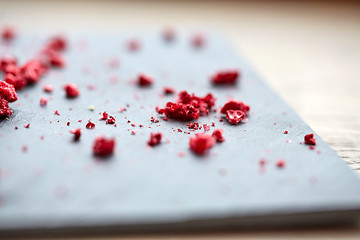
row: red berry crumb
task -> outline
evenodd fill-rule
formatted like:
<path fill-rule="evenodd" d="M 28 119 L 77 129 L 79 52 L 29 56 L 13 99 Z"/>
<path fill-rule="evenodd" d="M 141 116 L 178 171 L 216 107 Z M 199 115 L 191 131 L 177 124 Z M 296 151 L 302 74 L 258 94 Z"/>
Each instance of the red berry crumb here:
<path fill-rule="evenodd" d="M 71 83 L 66 85 L 65 86 L 64 88 L 66 92 L 66 96 L 69 98 L 73 98 L 78 97 L 80 93 L 77 85 Z"/>
<path fill-rule="evenodd" d="M 3 27 L 1 34 L 2 39 L 6 40 L 10 40 L 15 38 L 16 36 L 16 34 L 14 28 L 13 28 L 9 26 L 4 26 L 6 27 Z"/>
<path fill-rule="evenodd" d="M 81 135 L 81 129 L 80 128 L 78 129 L 74 129 L 70 130 L 70 133 L 74 134 L 74 141 L 78 141 L 80 139 Z"/>
<path fill-rule="evenodd" d="M 191 43 L 194 47 L 199 48 L 203 47 L 203 46 L 205 43 L 205 39 L 203 35 L 201 34 L 197 34 L 193 36 L 191 40 Z"/>
<path fill-rule="evenodd" d="M 107 120 L 109 116 L 107 112 L 105 110 L 102 114 L 102 117 L 98 119 L 101 120 Z"/>
<path fill-rule="evenodd" d="M 196 134 L 194 137 L 190 138 L 189 145 L 191 150 L 195 153 L 199 155 L 201 155 L 205 154 L 207 150 L 213 147 L 215 143 L 215 138 L 210 135 L 202 133 L 198 133 L 200 134 Z"/>
<path fill-rule="evenodd" d="M 26 124 L 28 125 L 24 125 L 24 128 L 29 128 L 30 126 L 30 124 Z"/>
<path fill-rule="evenodd" d="M 246 115 L 243 111 L 239 110 L 227 110 L 226 113 L 226 118 L 231 124 L 235 125 L 240 123 L 246 116 Z"/>
<path fill-rule="evenodd" d="M 314 134 L 312 133 L 310 134 L 305 135 L 304 140 L 305 144 L 312 145 L 316 145 L 316 139 L 314 138 Z"/>
<path fill-rule="evenodd" d="M 127 47 L 129 51 L 133 52 L 138 50 L 140 48 L 140 44 L 138 40 L 134 39 L 130 40 L 127 44 Z"/>
<path fill-rule="evenodd" d="M 43 91 L 49 93 L 53 92 L 53 86 L 49 85 L 44 85 L 43 87 Z"/>
<path fill-rule="evenodd" d="M 89 129 L 94 129 L 95 128 L 95 124 L 93 123 L 89 120 L 87 124 L 86 123 L 86 128 Z"/>
<path fill-rule="evenodd" d="M 1 97 L 7 101 L 10 102 L 14 102 L 18 99 L 14 86 L 3 81 L 0 81 L 0 97 Z"/>
<path fill-rule="evenodd" d="M 171 95 L 169 94 L 174 94 L 175 93 L 175 89 L 171 87 L 164 87 L 164 94 Z"/>
<path fill-rule="evenodd" d="M 203 127 L 204 131 L 209 131 L 210 130 L 210 126 L 209 126 L 206 124 L 204 124 Z"/>
<path fill-rule="evenodd" d="M 162 138 L 162 134 L 160 133 L 151 133 L 150 136 L 150 138 L 148 142 L 147 143 L 148 145 L 153 146 L 160 144 Z"/>
<path fill-rule="evenodd" d="M 150 121 L 151 119 L 151 122 L 156 123 L 160 122 L 158 121 L 160 120 L 153 118 L 155 117 L 151 117 Z"/>
<path fill-rule="evenodd" d="M 12 115 L 12 111 L 9 107 L 8 105 L 8 101 L 3 98 L 0 95 L 0 117 L 4 116 L 8 116 Z"/>
<path fill-rule="evenodd" d="M 225 138 L 223 136 L 223 131 L 224 133 L 223 129 L 219 128 L 219 129 L 214 130 L 212 134 L 212 135 L 216 140 L 216 141 L 220 143 L 220 142 L 224 142 L 225 140 Z"/>
<path fill-rule="evenodd" d="M 211 77 L 211 82 L 216 85 L 232 85 L 236 83 L 238 79 L 240 74 L 239 71 L 235 70 L 231 70 L 227 71 L 221 71 L 215 74 Z"/>
<path fill-rule="evenodd" d="M 199 123 L 197 122 L 192 122 L 188 124 L 187 125 L 189 129 L 191 129 L 198 130 L 199 128 Z"/>
<path fill-rule="evenodd" d="M 246 115 L 249 112 L 250 108 L 250 107 L 242 102 L 234 100 L 230 100 L 222 107 L 220 111 L 222 114 L 226 114 L 226 111 L 229 110 L 240 110 L 244 112 Z"/>
<path fill-rule="evenodd" d="M 137 82 L 139 86 L 143 87 L 147 87 L 153 84 L 153 80 L 154 82 L 153 78 L 145 74 L 141 74 L 138 76 L 138 80 L 137 81 L 139 82 Z"/>
<path fill-rule="evenodd" d="M 60 112 L 59 114 L 58 110 L 55 110 L 54 114 L 60 116 Z"/>
<path fill-rule="evenodd" d="M 42 106 L 46 106 L 48 101 L 45 97 L 42 97 L 40 100 L 40 105 Z"/>
<path fill-rule="evenodd" d="M 94 155 L 104 157 L 108 156 L 112 154 L 113 154 L 115 146 L 115 139 L 113 138 L 107 138 L 104 136 L 98 136 L 95 140 L 93 146 L 93 151 Z"/>
<path fill-rule="evenodd" d="M 110 117 L 106 120 L 106 124 L 115 124 L 116 121 L 114 117 L 112 116 L 108 116 Z"/>
<path fill-rule="evenodd" d="M 284 134 L 288 134 L 288 131 L 286 130 L 285 129 Z"/>
<path fill-rule="evenodd" d="M 279 168 L 284 168 L 285 166 L 285 161 L 281 159 L 276 162 L 276 166 Z"/>

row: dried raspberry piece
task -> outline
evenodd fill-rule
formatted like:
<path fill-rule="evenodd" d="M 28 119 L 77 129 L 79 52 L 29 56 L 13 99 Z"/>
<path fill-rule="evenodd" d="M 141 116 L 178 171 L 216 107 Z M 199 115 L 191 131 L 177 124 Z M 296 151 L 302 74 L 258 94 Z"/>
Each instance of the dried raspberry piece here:
<path fill-rule="evenodd" d="M 153 118 L 155 117 L 151 117 L 150 121 L 151 119 L 151 122 L 156 123 L 160 122 L 158 121 L 160 120 Z"/>
<path fill-rule="evenodd" d="M 148 142 L 147 143 L 148 145 L 153 146 L 160 144 L 162 138 L 162 134 L 160 133 L 151 133 L 150 136 L 150 138 Z"/>
<path fill-rule="evenodd" d="M 285 161 L 281 159 L 276 162 L 276 166 L 279 168 L 284 168 L 285 166 Z"/>
<path fill-rule="evenodd" d="M 209 126 L 206 124 L 204 124 L 203 127 L 204 131 L 209 131 L 210 130 L 210 126 Z"/>
<path fill-rule="evenodd" d="M 3 27 L 1 34 L 2 39 L 7 40 L 11 40 L 15 38 L 16 37 L 16 33 L 14 28 L 9 26 L 4 26 L 6 27 Z"/>
<path fill-rule="evenodd" d="M 19 75 L 15 75 L 8 73 L 6 73 L 4 77 L 4 80 L 8 83 L 14 86 L 16 90 L 20 90 L 24 88 L 26 86 L 27 82 L 23 77 Z"/>
<path fill-rule="evenodd" d="M 12 115 L 12 111 L 9 107 L 8 105 L 8 101 L 0 96 L 0 117 L 4 116 L 8 116 Z"/>
<path fill-rule="evenodd" d="M 220 112 L 223 114 L 226 114 L 226 111 L 229 110 L 240 110 L 244 112 L 246 115 L 249 112 L 250 108 L 249 106 L 240 101 L 232 100 L 230 101 L 228 101 L 222 108 Z"/>
<path fill-rule="evenodd" d="M 0 97 L 4 98 L 5 100 L 9 102 L 13 102 L 17 100 L 18 99 L 17 96 L 14 86 L 3 81 L 0 81 Z"/>
<path fill-rule="evenodd" d="M 153 80 L 154 81 L 152 77 L 149 76 L 144 74 L 140 74 L 138 77 L 138 85 L 142 87 L 147 87 L 153 84 Z"/>
<path fill-rule="evenodd" d="M 191 42 L 191 43 L 194 47 L 199 48 L 203 47 L 205 43 L 205 39 L 203 35 L 201 34 L 196 34 L 192 37 Z"/>
<path fill-rule="evenodd" d="M 70 133 L 74 134 L 74 141 L 78 141 L 80 139 L 81 135 L 81 130 L 79 127 L 78 129 L 74 129 L 70 130 Z"/>
<path fill-rule="evenodd" d="M 226 113 L 226 117 L 229 122 L 234 125 L 239 124 L 246 116 L 246 115 L 243 111 L 239 110 L 227 110 Z"/>
<path fill-rule="evenodd" d="M 286 130 L 285 129 L 284 134 L 288 134 L 288 131 Z"/>
<path fill-rule="evenodd" d="M 30 124 L 26 124 L 28 125 L 24 125 L 24 128 L 29 128 L 30 126 Z"/>
<path fill-rule="evenodd" d="M 212 135 L 216 140 L 218 142 L 224 142 L 225 140 L 225 138 L 223 136 L 223 131 L 224 133 L 223 129 L 219 128 L 219 129 L 214 130 L 212 134 Z"/>
<path fill-rule="evenodd" d="M 110 117 L 106 120 L 106 124 L 115 124 L 116 121 L 114 117 L 112 116 L 108 116 Z"/>
<path fill-rule="evenodd" d="M 87 124 L 86 123 L 86 128 L 89 129 L 94 129 L 95 128 L 95 124 L 93 123 L 89 120 Z"/>
<path fill-rule="evenodd" d="M 314 134 L 312 133 L 310 134 L 308 134 L 304 136 L 304 140 L 305 144 L 312 145 L 316 145 L 316 139 L 314 138 Z"/>
<path fill-rule="evenodd" d="M 188 124 L 187 125 L 189 129 L 191 129 L 198 130 L 199 128 L 199 123 L 197 122 L 193 122 Z"/>
<path fill-rule="evenodd" d="M 40 100 L 40 105 L 42 106 L 46 106 L 48 101 L 45 97 L 42 97 Z"/>
<path fill-rule="evenodd" d="M 44 85 L 43 87 L 43 91 L 49 93 L 53 92 L 53 86 L 51 85 Z"/>
<path fill-rule="evenodd" d="M 66 49 L 67 45 L 67 41 L 65 37 L 63 36 L 57 36 L 53 38 L 52 38 L 49 43 L 48 42 L 47 48 L 50 49 L 57 51 L 62 51 Z"/>
<path fill-rule="evenodd" d="M 66 85 L 65 84 L 64 88 L 66 92 L 66 96 L 69 98 L 74 98 L 78 97 L 80 93 L 77 85 L 71 83 Z"/>
<path fill-rule="evenodd" d="M 138 40 L 134 39 L 130 40 L 127 44 L 127 47 L 129 51 L 133 52 L 138 50 L 140 48 L 140 44 Z"/>
<path fill-rule="evenodd" d="M 164 87 L 164 94 L 168 95 L 173 94 L 175 93 L 175 89 L 171 87 Z"/>
<path fill-rule="evenodd" d="M 239 71 L 235 70 L 230 70 L 228 71 L 221 71 L 215 74 L 211 77 L 211 82 L 216 85 L 232 85 L 236 83 L 239 77 Z"/>
<path fill-rule="evenodd" d="M 29 84 L 36 83 L 40 80 L 40 78 L 47 70 L 46 66 L 40 61 L 38 60 L 30 60 L 20 68 L 20 72 L 22 76 Z"/>
<path fill-rule="evenodd" d="M 200 133 L 199 134 L 195 134 L 195 136 L 191 138 L 190 137 L 189 145 L 191 150 L 195 153 L 199 155 L 201 155 L 205 154 L 207 150 L 213 147 L 216 141 L 215 142 L 215 138 L 208 134 Z"/>
<path fill-rule="evenodd" d="M 107 112 L 105 111 L 104 111 L 101 118 L 98 119 L 101 120 L 107 120 L 109 116 Z"/>
<path fill-rule="evenodd" d="M 54 114 L 60 116 L 60 114 L 58 110 L 56 110 L 55 109 Z"/>
<path fill-rule="evenodd" d="M 113 138 L 107 138 L 104 136 L 98 136 L 95 140 L 93 146 L 93 151 L 94 155 L 104 157 L 108 156 L 112 154 L 113 154 L 115 147 L 115 139 Z"/>

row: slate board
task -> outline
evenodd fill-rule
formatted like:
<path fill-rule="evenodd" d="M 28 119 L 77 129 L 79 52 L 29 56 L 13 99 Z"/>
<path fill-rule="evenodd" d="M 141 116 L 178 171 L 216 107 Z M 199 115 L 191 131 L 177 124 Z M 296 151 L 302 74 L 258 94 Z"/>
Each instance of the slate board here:
<path fill-rule="evenodd" d="M 67 65 L 65 69 L 51 70 L 38 84 L 19 92 L 19 101 L 10 105 L 15 114 L 7 119 L 1 119 L 0 126 L 1 173 L 0 178 L 0 233 L 17 233 L 21 230 L 48 231 L 65 229 L 95 231 L 102 229 L 123 230 L 139 230 L 193 229 L 223 227 L 264 226 L 291 224 L 318 224 L 354 220 L 359 216 L 360 204 L 360 180 L 326 143 L 316 133 L 317 145 L 314 151 L 302 143 L 304 135 L 313 132 L 261 79 L 243 58 L 239 57 L 222 38 L 215 34 L 207 34 L 207 43 L 203 49 L 194 49 L 189 43 L 190 33 L 180 33 L 175 42 L 170 44 L 163 41 L 160 34 L 150 32 L 139 34 L 126 33 L 102 35 L 82 34 L 69 36 L 70 47 L 65 54 Z M 162 90 L 165 85 L 181 90 L 187 90 L 201 96 L 212 92 L 216 98 L 216 107 L 221 107 L 230 96 L 252 106 L 247 123 L 235 126 L 219 121 L 220 113 L 213 113 L 198 120 L 201 124 L 215 123 L 210 132 L 219 127 L 224 129 L 225 142 L 217 145 L 203 158 L 191 153 L 188 146 L 190 135 L 183 133 L 188 130 L 185 123 L 170 120 L 166 122 L 155 112 L 155 106 L 163 106 L 169 101 L 175 101 L 176 95 L 163 97 Z M 11 46 L 1 46 L 1 54 L 8 52 L 20 57 L 21 63 L 35 54 L 44 43 L 47 36 L 21 36 Z M 214 87 L 209 82 L 209 76 L 220 69 L 240 68 L 243 74 L 241 81 L 236 87 Z M 93 139 L 99 135 L 114 136 L 116 140 L 116 152 L 113 157 L 104 161 L 95 158 L 92 154 Z M 147 89 L 141 89 L 132 82 L 141 71 L 155 77 L 155 84 Z M 70 81 L 80 85 L 81 97 L 72 100 L 66 99 L 62 86 Z M 149 148 L 146 144 L 150 133 L 161 131 L 165 138 L 160 146 Z M 134 37 L 141 41 L 141 49 L 137 52 L 129 52 L 125 46 L 126 41 Z M 116 118 L 117 128 L 99 120 L 99 113 L 105 111 Z M 69 129 L 82 128 L 82 136 L 80 142 L 73 142 Z M 44 93 L 42 89 L 43 84 L 52 84 L 55 91 L 51 94 Z M 92 119 L 96 126 L 94 130 L 84 129 L 88 119 Z M 112 69 L 108 63 L 115 58 L 120 61 L 119 68 Z M 47 107 L 41 107 L 38 100 L 45 95 L 49 100 Z M 286 166 L 282 169 L 275 167 L 278 159 L 286 160 Z M 260 171 L 259 159 L 266 159 L 265 172 Z M 151 115 L 161 120 L 158 124 L 150 122 Z M 120 113 L 119 109 L 128 105 L 127 111 Z M 97 89 L 89 90 L 87 85 L 95 85 Z M 93 112 L 88 109 L 92 104 L 96 108 Z M 128 124 L 128 120 L 136 124 L 135 128 Z M 133 129 L 137 130 L 136 135 L 130 135 Z M 22 127 L 30 122 L 30 129 Z M 60 116 L 54 115 L 55 110 L 59 110 Z M 28 149 L 25 153 L 22 149 L 25 144 Z M 138 124 L 145 125 L 139 129 Z"/>

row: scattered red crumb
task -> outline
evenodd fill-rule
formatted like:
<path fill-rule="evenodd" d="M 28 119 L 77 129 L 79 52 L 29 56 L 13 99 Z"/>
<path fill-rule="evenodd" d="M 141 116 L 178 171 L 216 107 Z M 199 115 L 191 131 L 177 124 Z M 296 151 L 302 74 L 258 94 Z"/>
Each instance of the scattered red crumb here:
<path fill-rule="evenodd" d="M 166 117 L 163 118 L 164 121 L 168 121 L 168 118 Z"/>
<path fill-rule="evenodd" d="M 238 70 L 230 70 L 228 71 L 222 71 L 218 72 L 211 77 L 211 82 L 216 85 L 232 85 L 236 83 L 238 79 L 240 74 Z"/>
<path fill-rule="evenodd" d="M 48 101 L 45 97 L 42 97 L 40 100 L 40 105 L 42 106 L 46 106 Z"/>
<path fill-rule="evenodd" d="M 1 32 L 1 36 L 3 40 L 11 40 L 15 38 L 16 37 L 16 33 L 14 28 L 9 26 L 4 26 L 6 27 L 3 27 Z"/>
<path fill-rule="evenodd" d="M 182 132 L 182 130 L 181 129 L 177 129 L 178 132 Z"/>
<path fill-rule="evenodd" d="M 69 133 L 74 134 L 74 141 L 78 141 L 80 139 L 81 135 L 81 129 L 79 128 L 77 129 L 73 129 L 69 131 L 71 132 Z"/>
<path fill-rule="evenodd" d="M 138 50 L 140 48 L 140 44 L 138 40 L 134 39 L 130 40 L 127 44 L 127 46 L 128 50 L 133 52 Z"/>
<path fill-rule="evenodd" d="M 24 128 L 29 128 L 30 126 L 30 124 L 26 124 L 28 125 L 24 125 Z"/>
<path fill-rule="evenodd" d="M 139 124 L 139 127 L 143 127 L 143 125 L 141 124 Z"/>
<path fill-rule="evenodd" d="M 25 152 L 29 151 L 28 150 L 28 146 L 27 145 L 23 145 L 22 147 L 22 151 Z"/>
<path fill-rule="evenodd" d="M 203 124 L 203 127 L 204 131 L 209 131 L 210 130 L 210 126 L 206 125 L 208 124 Z"/>
<path fill-rule="evenodd" d="M 59 114 L 58 110 L 55 110 L 54 114 L 60 116 L 60 112 Z"/>
<path fill-rule="evenodd" d="M 164 94 L 171 95 L 169 94 L 174 94 L 176 92 L 174 88 L 170 87 L 164 87 Z"/>
<path fill-rule="evenodd" d="M 226 114 L 226 111 L 229 110 L 240 110 L 242 111 L 247 115 L 250 109 L 250 107 L 242 102 L 240 101 L 232 100 L 230 101 L 229 101 L 222 107 L 220 111 L 222 114 Z"/>
<path fill-rule="evenodd" d="M 171 28 L 166 28 L 163 32 L 163 37 L 165 41 L 170 42 L 174 41 L 175 37 L 175 31 Z"/>
<path fill-rule="evenodd" d="M 95 140 L 93 146 L 93 151 L 94 155 L 104 157 L 113 154 L 115 146 L 115 139 L 113 138 L 107 138 L 104 136 L 98 136 Z"/>
<path fill-rule="evenodd" d="M 151 133 L 150 136 L 150 138 L 148 142 L 147 143 L 148 145 L 153 146 L 160 144 L 162 138 L 162 134 L 160 133 Z"/>
<path fill-rule="evenodd" d="M 281 168 L 285 167 L 285 161 L 281 159 L 276 162 L 276 166 L 279 168 Z"/>
<path fill-rule="evenodd" d="M 134 130 L 130 133 L 133 135 L 137 134 L 136 133 L 136 130 Z"/>
<path fill-rule="evenodd" d="M 137 82 L 139 86 L 143 87 L 147 87 L 153 84 L 153 78 L 145 74 L 140 74 L 138 77 Z"/>
<path fill-rule="evenodd" d="M 212 136 L 207 134 L 201 133 L 197 134 L 195 134 L 195 136 L 191 138 L 190 137 L 189 145 L 191 150 L 195 153 L 199 155 L 201 155 L 205 154 L 207 150 L 213 147 L 216 141 L 215 140 Z"/>
<path fill-rule="evenodd" d="M 89 120 L 87 124 L 86 123 L 86 128 L 89 129 L 94 129 L 95 128 L 95 124 L 93 123 Z"/>
<path fill-rule="evenodd" d="M 223 122 L 223 119 L 221 118 L 220 117 L 219 122 Z"/>
<path fill-rule="evenodd" d="M 70 122 L 67 122 L 67 126 L 71 125 L 70 124 Z"/>
<path fill-rule="evenodd" d="M 178 155 L 180 157 L 184 157 L 186 154 L 183 152 L 179 152 Z"/>
<path fill-rule="evenodd" d="M 227 110 L 226 113 L 226 118 L 230 123 L 234 125 L 239 124 L 244 118 L 245 120 L 246 115 L 243 111 L 239 110 Z"/>
<path fill-rule="evenodd" d="M 199 128 L 199 123 L 197 122 L 192 122 L 188 124 L 187 125 L 189 129 L 191 129 L 198 130 Z"/>
<path fill-rule="evenodd" d="M 225 141 L 225 138 L 223 136 L 223 131 L 224 133 L 223 129 L 219 128 L 219 129 L 214 130 L 212 134 L 212 135 L 216 140 L 216 141 L 220 143 Z"/>
<path fill-rule="evenodd" d="M 8 105 L 8 101 L 3 98 L 0 95 L 0 117 L 4 116 L 8 116 L 12 115 L 12 111 L 9 107 Z"/>
<path fill-rule="evenodd" d="M 316 147 L 312 145 L 310 146 L 309 147 L 310 150 L 314 150 L 315 148 Z"/>
<path fill-rule="evenodd" d="M 314 134 L 312 133 L 310 134 L 308 134 L 304 136 L 304 140 L 305 144 L 312 145 L 316 145 L 316 139 L 314 138 Z"/>
<path fill-rule="evenodd" d="M 107 120 L 109 116 L 107 112 L 105 111 L 102 113 L 102 117 L 99 118 L 99 120 Z"/>
<path fill-rule="evenodd" d="M 65 84 L 64 88 L 66 92 L 66 96 L 69 98 L 74 98 L 78 97 L 80 93 L 77 85 L 71 83 L 66 85 Z"/>
<path fill-rule="evenodd" d="M 78 120 L 78 122 L 82 122 L 82 120 Z"/>
<path fill-rule="evenodd" d="M 215 123 L 213 121 L 211 125 L 213 127 L 215 127 Z"/>
<path fill-rule="evenodd" d="M 151 122 L 156 123 L 160 122 L 158 121 L 160 120 L 153 118 L 155 117 L 151 117 Z"/>
<path fill-rule="evenodd" d="M 284 134 L 288 134 L 288 131 L 286 130 L 285 129 Z"/>
<path fill-rule="evenodd" d="M 194 47 L 199 48 L 203 47 L 205 43 L 205 39 L 203 35 L 201 34 L 196 34 L 192 37 L 191 42 L 191 43 Z"/>
<path fill-rule="evenodd" d="M 43 91 L 49 93 L 53 92 L 53 86 L 51 85 L 44 85 L 43 87 Z"/>
<path fill-rule="evenodd" d="M 0 81 L 0 97 L 1 97 L 7 101 L 11 103 L 12 102 L 14 102 L 18 99 L 14 86 L 3 81 Z"/>
<path fill-rule="evenodd" d="M 130 125 L 133 127 L 137 126 L 133 123 L 133 124 Z"/>

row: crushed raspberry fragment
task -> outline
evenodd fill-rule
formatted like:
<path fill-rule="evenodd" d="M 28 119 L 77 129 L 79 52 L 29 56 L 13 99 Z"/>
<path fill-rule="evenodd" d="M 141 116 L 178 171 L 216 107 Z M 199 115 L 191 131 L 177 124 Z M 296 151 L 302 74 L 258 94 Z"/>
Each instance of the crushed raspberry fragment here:
<path fill-rule="evenodd" d="M 250 108 L 250 107 L 242 102 L 234 100 L 230 100 L 222 107 L 220 111 L 222 114 L 226 114 L 226 111 L 229 110 L 240 110 L 244 112 L 246 115 L 249 112 Z"/>
<path fill-rule="evenodd" d="M 151 133 L 150 136 L 150 138 L 148 142 L 147 143 L 148 145 L 153 146 L 160 144 L 162 138 L 162 134 L 160 133 Z"/>
<path fill-rule="evenodd" d="M 216 141 L 215 142 L 215 138 L 208 134 L 200 133 L 199 134 L 195 134 L 195 136 L 191 138 L 190 137 L 189 145 L 191 150 L 195 153 L 199 155 L 201 155 L 205 154 L 207 150 L 213 147 Z"/>
<path fill-rule="evenodd" d="M 7 101 L 10 102 L 14 102 L 18 99 L 14 86 L 3 81 L 0 81 L 0 97 L 1 97 Z"/>
<path fill-rule="evenodd" d="M 226 119 L 233 125 L 239 124 L 244 118 L 245 120 L 246 115 L 243 111 L 239 110 L 227 110 L 226 113 Z"/>
<path fill-rule="evenodd" d="M 108 156 L 113 154 L 115 147 L 115 139 L 113 138 L 107 138 L 104 136 L 98 136 L 95 140 L 93 146 L 93 151 L 94 155 L 104 157 Z"/>
<path fill-rule="evenodd" d="M 42 97 L 40 100 L 40 105 L 42 106 L 46 106 L 48 101 L 45 97 Z"/>
<path fill-rule="evenodd" d="M 78 141 L 80 139 L 81 135 L 81 129 L 79 128 L 77 129 L 73 129 L 69 131 L 71 132 L 69 133 L 74 134 L 74 141 Z"/>
<path fill-rule="evenodd" d="M 106 124 L 115 124 L 116 121 L 114 117 L 112 116 L 108 116 L 110 117 L 106 120 Z"/>
<path fill-rule="evenodd" d="M 86 128 L 89 129 L 94 129 L 95 128 L 95 124 L 93 123 L 89 120 L 87 124 L 86 123 Z"/>
<path fill-rule="evenodd" d="M 310 150 L 314 150 L 315 148 L 316 147 L 312 145 L 310 146 L 309 147 Z"/>
<path fill-rule="evenodd" d="M 28 125 L 24 125 L 24 128 L 29 128 L 30 126 L 30 124 L 26 124 Z"/>
<path fill-rule="evenodd" d="M 70 122 L 67 122 L 66 125 L 69 126 L 70 124 Z"/>
<path fill-rule="evenodd" d="M 281 159 L 280 159 L 276 162 L 276 166 L 279 168 L 284 168 L 285 166 L 285 161 Z"/>
<path fill-rule="evenodd" d="M 160 122 L 158 121 L 160 120 L 153 118 L 155 117 L 151 117 L 150 121 L 151 119 L 151 122 L 156 123 Z"/>
<path fill-rule="evenodd" d="M 188 124 L 187 125 L 189 129 L 191 129 L 198 130 L 199 128 L 199 123 L 197 122 L 192 122 Z"/>
<path fill-rule="evenodd" d="M 78 97 L 80 93 L 77 85 L 71 83 L 66 85 L 65 84 L 64 88 L 66 92 L 66 96 L 69 98 L 73 98 Z"/>
<path fill-rule="evenodd" d="M 284 134 L 288 134 L 288 131 L 286 130 L 285 129 Z"/>
<path fill-rule="evenodd" d="M 55 110 L 54 114 L 60 116 L 60 112 L 59 114 L 58 110 Z"/>
<path fill-rule="evenodd" d="M 223 131 L 224 133 L 223 129 L 219 128 L 219 129 L 214 130 L 212 134 L 212 135 L 216 140 L 216 141 L 220 143 L 225 141 L 225 138 L 223 136 Z"/>
<path fill-rule="evenodd" d="M 210 130 L 210 126 L 209 126 L 206 124 L 204 124 L 203 127 L 204 131 L 209 131 Z"/>
<path fill-rule="evenodd" d="M 314 138 L 314 134 L 312 133 L 310 134 L 305 135 L 304 140 L 305 144 L 312 145 L 316 145 L 316 139 Z"/>
<path fill-rule="evenodd" d="M 136 130 L 134 130 L 130 133 L 133 135 L 137 134 L 136 133 Z"/>
<path fill-rule="evenodd" d="M 138 50 L 140 48 L 140 44 L 138 40 L 134 39 L 130 40 L 127 44 L 127 47 L 129 51 L 133 52 Z"/>
<path fill-rule="evenodd" d="M 238 80 L 240 74 L 239 71 L 235 70 L 231 70 L 227 71 L 221 71 L 215 74 L 211 77 L 211 82 L 216 85 L 231 85 L 235 84 Z"/>
<path fill-rule="evenodd" d="M 109 116 L 107 112 L 105 111 L 102 113 L 102 117 L 99 118 L 99 120 L 107 120 Z"/>
<path fill-rule="evenodd" d="M 4 26 L 1 32 L 1 35 L 2 39 L 7 40 L 11 40 L 15 38 L 16 37 L 16 33 L 14 28 L 9 26 L 5 26 L 5 28 Z"/>
<path fill-rule="evenodd" d="M 130 125 L 133 127 L 137 126 L 133 123 L 133 124 Z"/>
<path fill-rule="evenodd" d="M 169 94 L 174 94 L 176 92 L 174 88 L 170 87 L 164 87 L 164 91 L 163 89 L 164 93 L 164 94 L 171 95 Z"/>
<path fill-rule="evenodd" d="M 153 78 L 145 74 L 140 74 L 138 77 L 137 82 L 139 86 L 143 87 L 147 87 L 153 84 Z"/>
<path fill-rule="evenodd" d="M 192 37 L 191 42 L 191 43 L 194 47 L 199 48 L 203 47 L 205 43 L 205 39 L 203 35 L 201 34 L 196 34 Z"/>
<path fill-rule="evenodd" d="M 44 85 L 43 87 L 43 91 L 49 93 L 53 92 L 53 86 L 51 85 Z"/>

